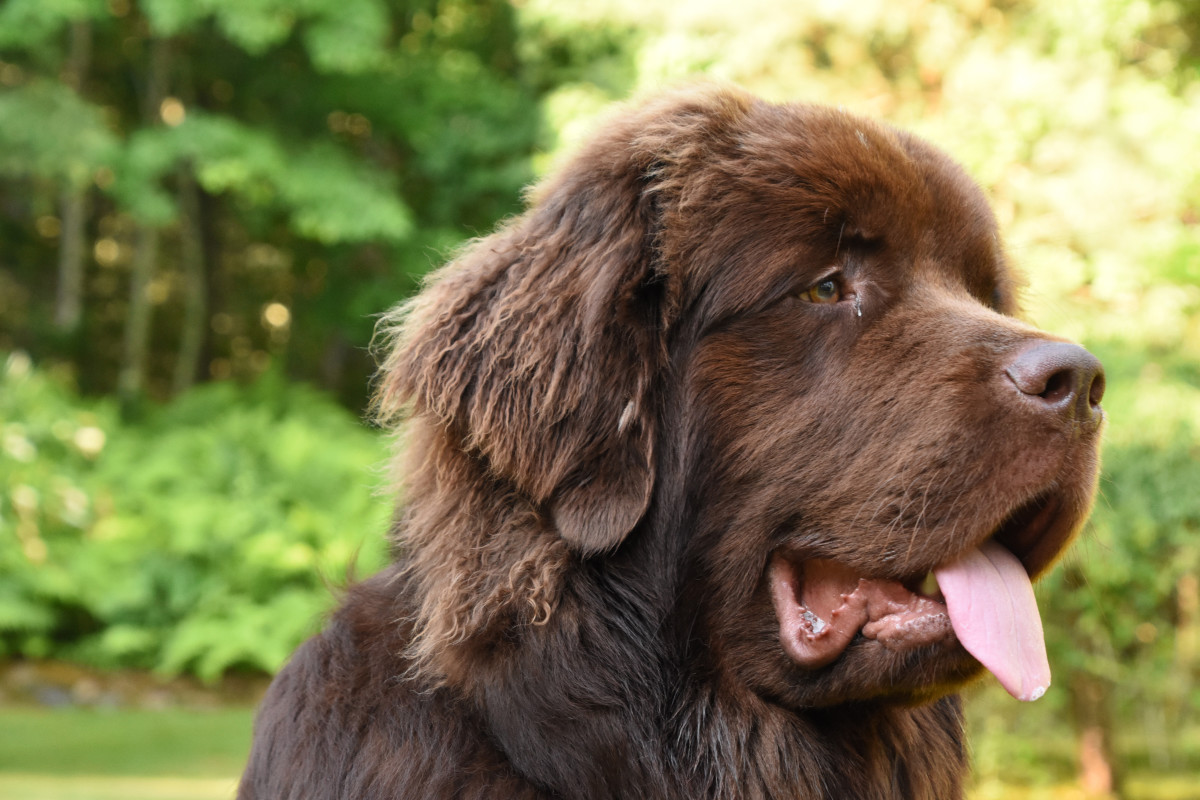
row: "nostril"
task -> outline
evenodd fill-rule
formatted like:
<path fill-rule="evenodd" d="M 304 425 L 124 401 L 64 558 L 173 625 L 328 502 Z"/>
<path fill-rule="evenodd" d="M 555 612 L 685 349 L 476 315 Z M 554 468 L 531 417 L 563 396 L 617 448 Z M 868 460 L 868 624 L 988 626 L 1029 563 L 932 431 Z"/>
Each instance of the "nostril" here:
<path fill-rule="evenodd" d="M 1051 404 L 1057 404 L 1070 397 L 1075 392 L 1075 375 L 1067 370 L 1062 370 L 1053 374 L 1046 380 L 1044 390 L 1035 394 Z"/>
<path fill-rule="evenodd" d="M 1102 368 L 1095 373 L 1088 391 L 1088 402 L 1092 409 L 1098 409 L 1101 403 L 1106 387 L 1106 380 Z"/>

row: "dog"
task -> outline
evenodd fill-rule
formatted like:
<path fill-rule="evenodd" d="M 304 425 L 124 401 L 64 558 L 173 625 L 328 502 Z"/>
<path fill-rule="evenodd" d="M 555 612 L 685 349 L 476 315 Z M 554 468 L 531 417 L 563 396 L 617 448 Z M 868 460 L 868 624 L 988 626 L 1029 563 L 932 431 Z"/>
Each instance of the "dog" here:
<path fill-rule="evenodd" d="M 1050 683 L 1041 626 L 1030 583 L 1066 548 L 1089 514 L 1097 478 L 1104 372 L 1091 353 L 1017 319 L 1017 287 L 984 194 L 947 155 L 909 134 L 834 108 L 766 103 L 729 87 L 675 92 L 626 109 L 530 195 L 528 211 L 469 246 L 381 324 L 387 348 L 377 390 L 379 419 L 403 432 L 393 564 L 349 590 L 325 631 L 302 646 L 274 681 L 263 703 L 239 796 L 244 800 L 430 798 L 923 798 L 961 798 L 967 766 L 959 688 L 989 670 L 1016 698 L 1036 699 Z"/>

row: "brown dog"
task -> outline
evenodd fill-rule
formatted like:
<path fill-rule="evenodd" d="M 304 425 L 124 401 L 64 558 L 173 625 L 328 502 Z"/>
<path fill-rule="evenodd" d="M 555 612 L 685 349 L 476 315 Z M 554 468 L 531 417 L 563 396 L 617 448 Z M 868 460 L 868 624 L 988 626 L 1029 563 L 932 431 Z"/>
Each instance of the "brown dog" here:
<path fill-rule="evenodd" d="M 468 249 L 393 316 L 378 405 L 388 422 L 406 415 L 407 453 L 394 565 L 352 590 L 325 632 L 301 647 L 265 699 L 240 797 L 249 798 L 929 798 L 959 798 L 966 761 L 959 700 L 950 693 L 987 667 L 1019 698 L 1040 696 L 1049 679 L 1029 578 L 1043 572 L 1085 520 L 1094 491 L 1104 375 L 1092 355 L 1016 320 L 1013 283 L 984 196 L 950 159 L 914 137 L 838 110 L 767 104 L 733 91 L 709 90 L 670 96 L 626 112 L 534 194 L 529 212 Z"/>

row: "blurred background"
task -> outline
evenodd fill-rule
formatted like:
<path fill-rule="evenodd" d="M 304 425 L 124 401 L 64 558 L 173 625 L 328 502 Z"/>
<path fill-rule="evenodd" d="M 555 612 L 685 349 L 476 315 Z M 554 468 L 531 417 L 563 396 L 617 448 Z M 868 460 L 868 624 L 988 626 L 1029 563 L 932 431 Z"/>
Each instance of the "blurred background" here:
<path fill-rule="evenodd" d="M 992 196 L 1013 258 L 1029 276 L 1024 302 L 1032 322 L 1083 342 L 1106 362 L 1108 423 L 1099 506 L 1081 542 L 1038 590 L 1056 681 L 1043 701 L 1021 706 L 988 683 L 969 693 L 974 798 L 1200 798 L 1200 1 L 1190 0 L 875 0 L 798 2 L 469 0 L 5 0 L 0 5 L 0 796 L 15 798 L 229 798 L 248 746 L 253 705 L 269 676 L 319 623 L 350 571 L 365 575 L 382 565 L 390 501 L 381 490 L 388 443 L 362 420 L 374 364 L 368 349 L 375 320 L 461 242 L 520 210 L 521 189 L 581 137 L 613 101 L 696 76 L 736 82 L 769 99 L 830 102 L 913 129 L 959 158 Z"/>

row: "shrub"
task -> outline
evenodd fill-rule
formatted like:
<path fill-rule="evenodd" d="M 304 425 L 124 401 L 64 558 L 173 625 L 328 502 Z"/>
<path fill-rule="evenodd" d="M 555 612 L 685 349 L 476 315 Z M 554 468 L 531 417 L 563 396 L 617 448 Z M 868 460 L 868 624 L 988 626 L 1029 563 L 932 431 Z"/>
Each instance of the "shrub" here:
<path fill-rule="evenodd" d="M 388 505 L 373 492 L 384 455 L 382 439 L 321 393 L 271 375 L 248 387 L 221 382 L 200 387 L 135 424 L 121 424 L 111 403 L 82 401 L 18 354 L 9 357 L 0 380 L 0 419 L 5 457 L 0 468 L 0 654 L 67 658 L 103 666 L 151 667 L 168 673 L 191 672 L 209 680 L 234 667 L 274 671 L 305 636 L 315 630 L 334 598 L 328 583 L 343 583 L 352 568 L 365 574 L 384 562 Z"/>

